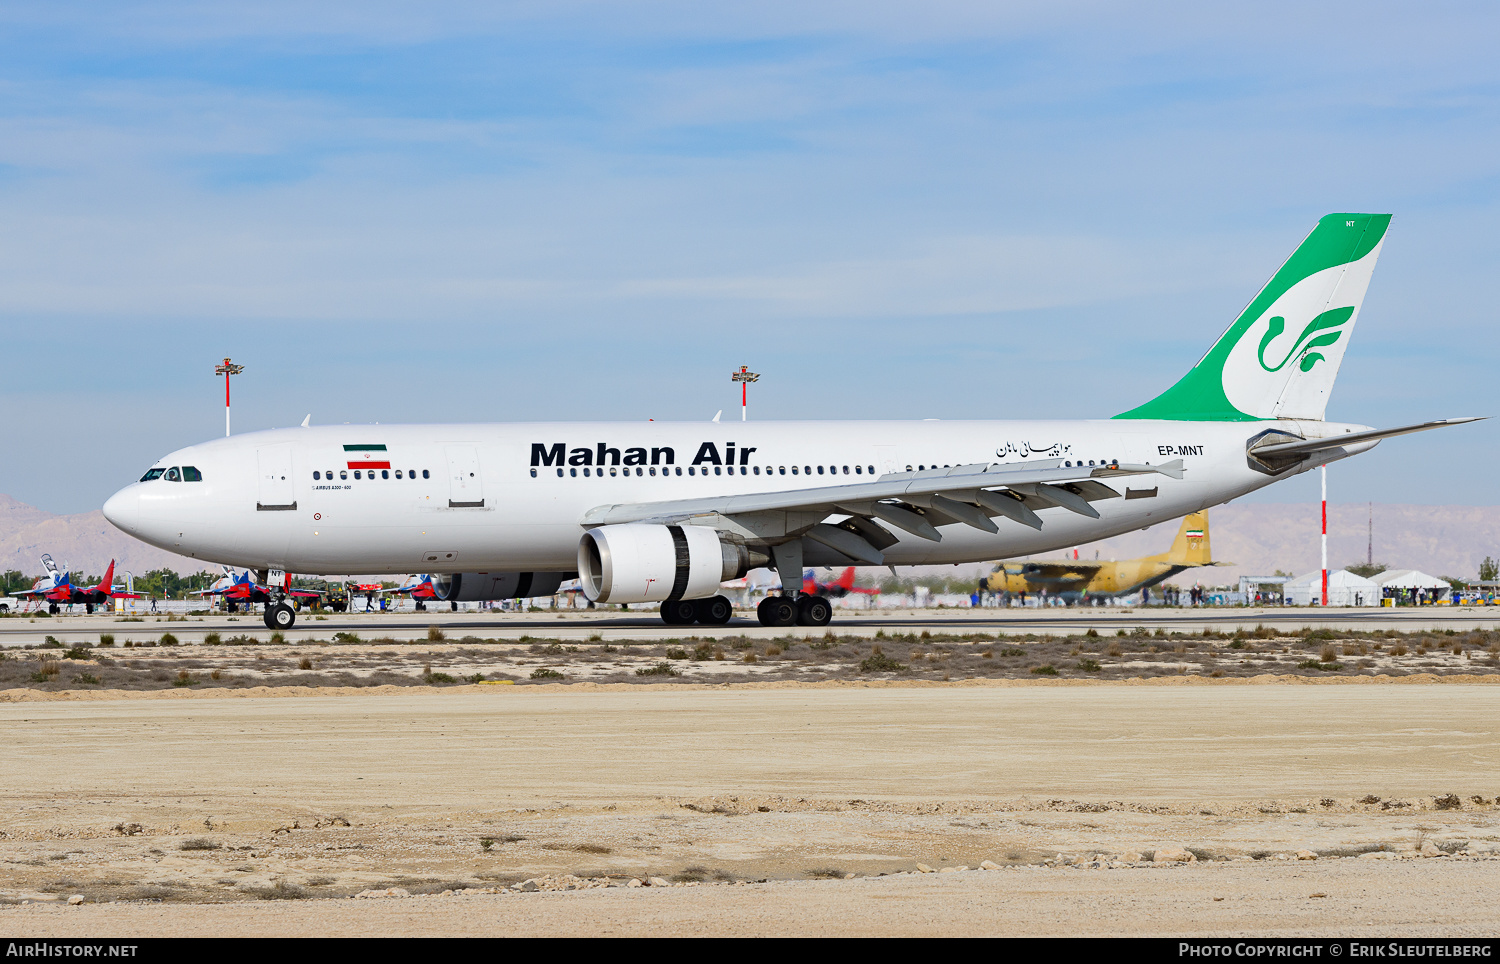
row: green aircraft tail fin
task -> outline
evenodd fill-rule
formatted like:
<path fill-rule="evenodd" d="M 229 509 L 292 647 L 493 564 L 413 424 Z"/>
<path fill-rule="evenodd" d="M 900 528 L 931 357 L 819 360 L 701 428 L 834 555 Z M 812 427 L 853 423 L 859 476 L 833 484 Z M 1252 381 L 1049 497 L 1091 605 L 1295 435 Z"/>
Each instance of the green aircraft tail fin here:
<path fill-rule="evenodd" d="M 1202 359 L 1180 381 L 1154 399 L 1115 418 L 1230 421 L 1289 418 L 1321 420 L 1390 221 L 1389 214 L 1332 214 L 1325 216 Z"/>

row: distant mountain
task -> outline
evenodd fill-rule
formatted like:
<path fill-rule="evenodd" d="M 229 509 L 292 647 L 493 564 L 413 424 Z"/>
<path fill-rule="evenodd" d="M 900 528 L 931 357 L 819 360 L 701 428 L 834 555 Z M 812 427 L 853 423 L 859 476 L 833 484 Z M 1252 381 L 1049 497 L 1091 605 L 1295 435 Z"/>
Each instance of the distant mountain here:
<path fill-rule="evenodd" d="M 1223 585 L 1236 583 L 1240 575 L 1272 575 L 1277 569 L 1300 575 L 1320 568 L 1320 525 L 1318 504 L 1245 504 L 1222 505 L 1209 511 L 1212 557 L 1235 566 L 1188 570 L 1172 581 L 1180 585 Z M 1373 505 L 1373 562 L 1395 569 L 1412 568 L 1437 576 L 1474 578 L 1485 555 L 1500 558 L 1500 506 Z M 1336 569 L 1366 561 L 1370 506 L 1361 503 L 1329 505 L 1329 568 Z M 1079 559 L 1128 558 L 1167 551 L 1180 523 L 1176 520 L 1079 547 Z"/>
<path fill-rule="evenodd" d="M 35 508 L 6 495 L 0 494 L 0 570 L 18 570 L 28 575 L 38 575 L 44 570 L 39 557 L 44 553 L 50 553 L 59 566 L 69 566 L 73 572 L 101 576 L 111 558 L 115 559 L 117 570 L 127 570 L 139 575 L 153 569 L 168 568 L 184 574 L 215 568 L 203 562 L 152 547 L 129 536 L 112 526 L 99 511 L 70 515 L 57 515 Z"/>

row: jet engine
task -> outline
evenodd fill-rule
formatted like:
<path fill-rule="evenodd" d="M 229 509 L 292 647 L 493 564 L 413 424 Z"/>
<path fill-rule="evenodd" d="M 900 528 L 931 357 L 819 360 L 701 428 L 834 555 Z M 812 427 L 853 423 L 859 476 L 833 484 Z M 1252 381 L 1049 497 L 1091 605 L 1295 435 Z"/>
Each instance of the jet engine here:
<path fill-rule="evenodd" d="M 576 573 L 550 572 L 493 572 L 489 573 L 465 573 L 434 575 L 432 579 L 435 596 L 444 601 L 484 601 L 554 595 L 564 581 L 574 578 Z"/>
<path fill-rule="evenodd" d="M 599 527 L 585 532 L 577 554 L 582 590 L 591 601 L 603 603 L 637 603 L 704 598 L 718 594 L 720 581 L 741 577 L 752 568 L 768 564 L 770 558 L 766 552 L 723 540 L 717 530 L 690 525 L 619 524 Z"/>

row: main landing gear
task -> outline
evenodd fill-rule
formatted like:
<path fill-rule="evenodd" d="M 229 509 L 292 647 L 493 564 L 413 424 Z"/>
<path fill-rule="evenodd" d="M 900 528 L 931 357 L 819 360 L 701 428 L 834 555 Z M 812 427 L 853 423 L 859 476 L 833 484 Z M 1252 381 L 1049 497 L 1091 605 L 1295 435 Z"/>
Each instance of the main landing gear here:
<path fill-rule="evenodd" d="M 294 625 L 296 618 L 294 608 L 283 600 L 272 603 L 268 603 L 265 609 L 264 621 L 267 628 L 276 631 L 283 631 L 291 629 Z"/>
<path fill-rule="evenodd" d="M 825 626 L 831 621 L 832 607 L 827 599 L 817 595 L 804 594 L 794 599 L 788 596 L 769 596 L 760 603 L 757 609 L 757 616 L 762 625 L 777 627 L 786 627 L 794 625 L 813 626 Z"/>
<path fill-rule="evenodd" d="M 726 597 L 719 595 L 710 598 L 693 600 L 669 600 L 662 603 L 660 612 L 663 620 L 667 625 L 689 625 L 695 622 L 707 625 L 723 625 L 729 622 L 733 614 L 733 606 Z"/>

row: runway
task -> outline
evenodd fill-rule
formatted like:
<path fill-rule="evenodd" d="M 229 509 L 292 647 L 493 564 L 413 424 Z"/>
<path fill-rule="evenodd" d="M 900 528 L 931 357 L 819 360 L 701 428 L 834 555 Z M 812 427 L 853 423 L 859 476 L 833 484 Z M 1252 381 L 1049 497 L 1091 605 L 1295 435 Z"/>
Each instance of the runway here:
<path fill-rule="evenodd" d="M 330 640 L 338 633 L 354 633 L 365 639 L 387 637 L 396 640 L 422 639 L 433 626 L 452 638 L 584 640 L 597 635 L 605 641 L 652 641 L 693 637 L 711 639 L 743 636 L 756 639 L 842 635 L 867 637 L 885 633 L 1072 635 L 1094 629 L 1103 634 L 1139 628 L 1198 634 L 1205 630 L 1227 632 L 1264 626 L 1289 631 L 1324 628 L 1343 631 L 1460 632 L 1500 628 L 1500 607 L 1343 608 L 1291 607 L 1259 608 L 1186 608 L 1152 607 L 1131 609 L 1089 607 L 1034 609 L 836 609 L 833 623 L 826 627 L 763 628 L 749 611 L 739 611 L 727 626 L 668 627 L 654 611 L 554 610 L 508 613 L 492 610 L 326 614 L 301 613 L 288 639 Z M 64 643 L 95 642 L 101 633 L 150 640 L 170 631 L 183 644 L 198 643 L 209 632 L 269 637 L 258 614 L 192 616 L 172 620 L 150 615 L 130 620 L 102 614 L 46 617 L 19 615 L 0 619 L 0 646 L 38 645 L 50 634 Z"/>

